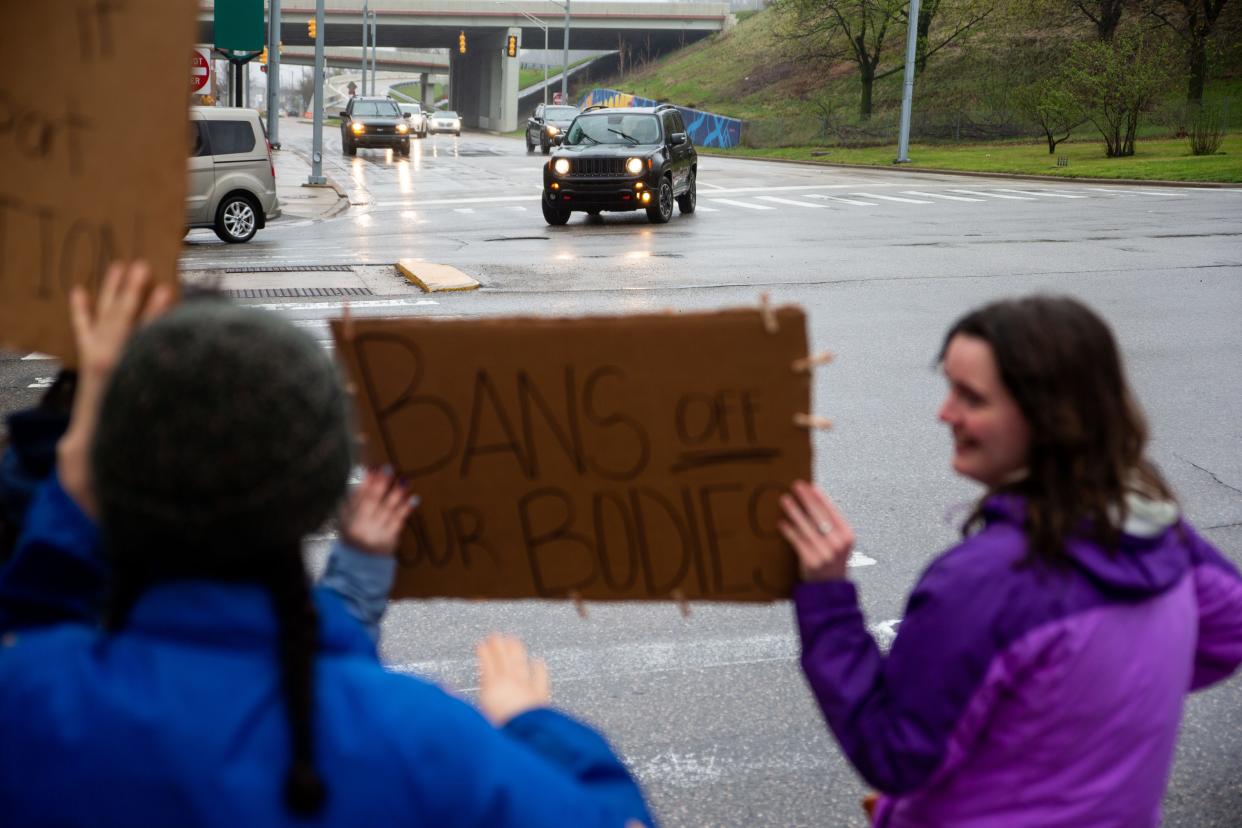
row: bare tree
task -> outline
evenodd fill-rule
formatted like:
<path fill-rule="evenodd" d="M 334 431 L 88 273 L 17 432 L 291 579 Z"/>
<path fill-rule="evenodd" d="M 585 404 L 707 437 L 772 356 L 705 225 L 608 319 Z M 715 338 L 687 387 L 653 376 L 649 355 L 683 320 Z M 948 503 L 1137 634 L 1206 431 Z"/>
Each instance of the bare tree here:
<path fill-rule="evenodd" d="M 1186 46 L 1189 69 L 1187 100 L 1194 105 L 1201 104 L 1208 71 L 1208 45 L 1209 39 L 1228 0 L 1150 0 L 1149 14 L 1174 31 Z"/>
<path fill-rule="evenodd" d="M 922 74 L 930 57 L 976 27 L 992 14 L 997 4 L 993 0 L 959 0 L 942 9 L 943 0 L 922 0 L 919 11 L 917 29 L 916 74 Z M 944 22 L 946 18 L 951 31 L 932 46 L 931 31 L 934 22 L 939 19 Z M 903 20 L 908 18 L 908 6 L 903 15 Z"/>
<path fill-rule="evenodd" d="M 1057 145 L 1070 137 L 1074 129 L 1086 122 L 1087 118 L 1071 93 L 1066 89 L 1064 79 L 1059 76 L 1052 76 L 1040 80 L 1021 88 L 1016 95 L 1017 102 L 1026 115 L 1039 125 L 1047 143 L 1049 154 L 1055 154 Z"/>
<path fill-rule="evenodd" d="M 1070 0 L 1070 5 L 1088 18 L 1095 25 L 1098 40 L 1111 41 L 1121 20 L 1125 6 L 1128 5 L 1127 0 Z"/>

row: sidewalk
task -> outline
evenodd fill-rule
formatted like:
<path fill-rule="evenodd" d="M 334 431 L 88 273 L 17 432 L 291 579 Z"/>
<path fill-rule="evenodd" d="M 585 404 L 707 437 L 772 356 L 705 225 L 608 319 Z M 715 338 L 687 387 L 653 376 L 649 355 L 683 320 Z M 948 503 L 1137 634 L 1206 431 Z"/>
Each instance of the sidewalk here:
<path fill-rule="evenodd" d="M 282 218 L 319 220 L 334 217 L 349 207 L 349 201 L 344 191 L 330 178 L 326 186 L 306 186 L 310 173 L 310 161 L 298 151 L 290 149 L 273 150 L 277 193 L 282 211 Z"/>

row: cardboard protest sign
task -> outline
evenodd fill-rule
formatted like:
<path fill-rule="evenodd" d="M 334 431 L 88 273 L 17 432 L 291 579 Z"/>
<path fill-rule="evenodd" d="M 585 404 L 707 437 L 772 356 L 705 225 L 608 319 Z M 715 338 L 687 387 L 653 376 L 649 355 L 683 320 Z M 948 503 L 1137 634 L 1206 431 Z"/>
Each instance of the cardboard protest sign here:
<path fill-rule="evenodd" d="M 411 318 L 338 320 L 332 324 L 339 354 L 351 378 L 368 463 L 391 465 L 423 499 L 401 536 L 396 596 L 580 598 L 602 600 L 662 599 L 758 601 L 788 597 L 795 578 L 795 558 L 776 528 L 779 497 L 795 478 L 810 479 L 810 434 L 796 420 L 810 409 L 810 375 L 794 363 L 807 357 L 805 318 L 800 308 L 775 310 L 769 327 L 755 310 L 572 319 L 524 318 L 445 320 Z"/>
<path fill-rule="evenodd" d="M 110 260 L 145 258 L 159 277 L 172 281 L 184 229 L 187 141 L 188 68 L 198 4 L 186 0 L 45 0 L 4 3 L 0 16 L 3 46 L 0 50 L 0 190 L 0 346 L 33 349 L 72 359 L 73 346 L 67 307 L 69 288 L 80 283 L 95 288 Z"/>

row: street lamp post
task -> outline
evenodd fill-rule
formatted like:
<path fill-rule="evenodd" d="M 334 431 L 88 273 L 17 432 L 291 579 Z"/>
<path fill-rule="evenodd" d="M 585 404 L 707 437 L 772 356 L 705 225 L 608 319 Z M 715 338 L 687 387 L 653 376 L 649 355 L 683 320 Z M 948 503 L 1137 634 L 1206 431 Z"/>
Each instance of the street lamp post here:
<path fill-rule="evenodd" d="M 536 24 L 536 26 L 542 29 L 545 35 L 545 44 L 543 52 L 544 75 L 543 92 L 543 102 L 546 108 L 547 103 L 548 87 L 548 27 L 543 21 L 536 17 L 525 12 L 521 12 L 522 15 Z"/>
<path fill-rule="evenodd" d="M 362 10 L 362 34 L 360 68 L 361 70 L 361 95 L 365 97 L 367 94 L 367 56 L 369 12 L 367 0 L 364 0 Z"/>
<path fill-rule="evenodd" d="M 562 104 L 568 104 L 567 87 L 567 79 L 569 64 L 569 51 L 568 47 L 569 43 L 570 17 L 570 0 L 564 0 L 563 3 L 558 0 L 550 0 L 553 4 L 563 7 L 565 12 L 563 30 L 563 59 L 561 85 L 561 92 Z"/>

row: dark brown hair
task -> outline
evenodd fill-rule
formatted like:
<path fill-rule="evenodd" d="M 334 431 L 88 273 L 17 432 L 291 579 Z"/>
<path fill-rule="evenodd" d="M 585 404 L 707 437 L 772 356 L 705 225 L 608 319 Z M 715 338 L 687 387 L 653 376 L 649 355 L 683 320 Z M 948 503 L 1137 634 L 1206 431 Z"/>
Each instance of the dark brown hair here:
<path fill-rule="evenodd" d="M 1029 545 L 1028 560 L 1054 564 L 1065 563 L 1064 541 L 1071 534 L 1081 535 L 1110 550 L 1116 550 L 1127 514 L 1125 495 L 1132 492 L 1172 501 L 1173 494 L 1156 469 L 1143 457 L 1148 434 L 1145 419 L 1126 382 L 1117 345 L 1105 321 L 1079 301 L 1066 297 L 1037 296 L 995 302 L 970 312 L 955 323 L 946 335 L 938 358 L 942 363 L 951 340 L 957 335 L 979 338 L 990 346 L 1002 381 L 1029 425 L 1031 436 L 1026 477 L 988 493 L 1014 493 L 1026 498 L 1026 531 Z M 982 524 L 982 500 L 963 526 L 963 533 L 973 532 Z"/>

